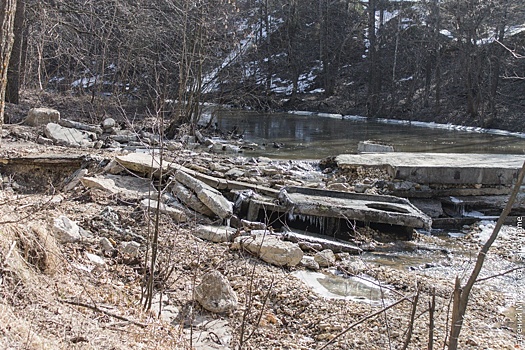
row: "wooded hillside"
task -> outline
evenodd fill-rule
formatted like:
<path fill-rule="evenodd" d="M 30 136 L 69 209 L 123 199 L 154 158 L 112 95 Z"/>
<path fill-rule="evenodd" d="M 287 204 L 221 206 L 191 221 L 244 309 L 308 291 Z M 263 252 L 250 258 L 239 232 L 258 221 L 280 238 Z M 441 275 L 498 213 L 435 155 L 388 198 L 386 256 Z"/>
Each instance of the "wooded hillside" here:
<path fill-rule="evenodd" d="M 525 9 L 518 0 L 425 0 L 421 1 L 351 0 L 213 0 L 209 1 L 171 0 L 129 1 L 125 0 L 45 1 L 19 0 L 15 28 L 15 37 L 8 81 L 7 101 L 17 103 L 19 90 L 43 90 L 55 93 L 88 95 L 99 108 L 116 101 L 118 106 L 143 105 L 153 114 L 161 112 L 176 123 L 195 122 L 201 102 L 218 102 L 265 110 L 288 109 L 305 109 L 419 120 L 430 120 L 520 131 L 525 130 L 522 116 L 525 110 L 525 60 L 520 59 L 525 52 Z M 174 101 L 187 101 L 183 104 L 169 103 Z"/>

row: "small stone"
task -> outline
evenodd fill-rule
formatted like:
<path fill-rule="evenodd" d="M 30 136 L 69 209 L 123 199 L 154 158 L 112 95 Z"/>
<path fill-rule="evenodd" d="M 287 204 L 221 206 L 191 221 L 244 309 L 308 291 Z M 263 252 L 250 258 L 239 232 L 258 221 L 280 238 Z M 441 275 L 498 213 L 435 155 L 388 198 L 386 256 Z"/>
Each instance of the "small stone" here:
<path fill-rule="evenodd" d="M 75 242 L 81 240 L 80 229 L 78 225 L 65 216 L 62 215 L 55 219 L 54 220 L 53 231 L 57 240 L 62 243 Z"/>
<path fill-rule="evenodd" d="M 471 346 L 475 346 L 477 347 L 479 345 L 477 341 L 475 339 L 471 338 L 469 338 L 466 342 L 466 344 Z"/>
<path fill-rule="evenodd" d="M 94 264 L 99 267 L 102 267 L 106 265 L 106 264 L 103 258 L 91 253 L 86 253 L 86 257 Z"/>
<path fill-rule="evenodd" d="M 350 258 L 350 254 L 347 252 L 339 252 L 341 253 L 336 253 L 335 256 L 337 261 L 341 261 L 346 260 Z"/>
<path fill-rule="evenodd" d="M 135 257 L 139 255 L 140 251 L 140 244 L 134 241 L 131 241 L 127 242 L 122 242 L 119 246 L 119 252 L 124 255 L 129 255 L 127 256 Z"/>
<path fill-rule="evenodd" d="M 308 256 L 303 256 L 303 258 L 301 260 L 300 265 L 311 270 L 318 271 L 320 268 L 319 264 L 315 261 L 314 257 Z"/>
<path fill-rule="evenodd" d="M 102 123 L 102 128 L 105 130 L 113 128 L 116 126 L 116 122 L 115 119 L 111 118 L 106 118 Z"/>
<path fill-rule="evenodd" d="M 113 245 L 109 239 L 105 237 L 101 238 L 100 242 L 99 242 L 101 246 L 104 253 L 110 253 L 114 250 L 114 246 Z"/>

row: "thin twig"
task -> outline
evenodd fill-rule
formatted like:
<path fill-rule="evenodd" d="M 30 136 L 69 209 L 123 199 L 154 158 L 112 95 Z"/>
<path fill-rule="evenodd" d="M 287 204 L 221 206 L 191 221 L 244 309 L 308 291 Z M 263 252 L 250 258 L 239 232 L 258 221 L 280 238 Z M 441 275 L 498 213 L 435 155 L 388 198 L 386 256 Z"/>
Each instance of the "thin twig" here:
<path fill-rule="evenodd" d="M 387 306 L 376 312 L 366 316 L 357 321 L 349 326 L 344 330 L 338 334 L 332 339 L 327 343 L 318 349 L 319 350 L 325 349 L 327 346 L 332 344 L 339 338 L 348 332 L 354 327 L 382 313 L 391 308 L 392 308 L 405 301 L 410 300 L 410 297 L 405 297 L 403 298 L 388 306 Z"/>
<path fill-rule="evenodd" d="M 16 245 L 16 241 L 13 241 L 9 250 L 4 260 L 4 264 L 7 264 L 7 262 L 11 255 Z"/>
<path fill-rule="evenodd" d="M 520 267 L 517 267 L 497 274 L 482 278 L 476 280 L 476 283 L 480 282 L 494 278 L 506 275 L 515 271 L 525 269 L 524 265 Z"/>
<path fill-rule="evenodd" d="M 131 323 L 142 328 L 146 328 L 148 324 L 146 324 L 131 320 L 125 317 L 117 315 L 101 309 L 95 306 L 87 304 L 81 302 L 66 300 L 61 300 L 59 299 L 60 302 L 72 305 L 84 307 L 88 308 L 97 312 L 99 312 L 111 317 L 124 321 Z"/>
<path fill-rule="evenodd" d="M 416 312 L 417 310 L 417 305 L 419 300 L 420 290 L 421 290 L 418 286 L 417 291 L 417 292 L 412 303 L 412 308 L 409 326 L 406 338 L 403 346 L 402 349 L 405 350 L 407 349 L 410 343 L 413 332 L 414 325 Z"/>
<path fill-rule="evenodd" d="M 435 288 L 432 288 L 431 295 L 432 297 L 430 301 L 429 299 L 429 330 L 428 349 L 426 350 L 433 350 L 434 339 L 434 322 L 435 322 L 434 318 L 436 302 L 435 299 Z"/>

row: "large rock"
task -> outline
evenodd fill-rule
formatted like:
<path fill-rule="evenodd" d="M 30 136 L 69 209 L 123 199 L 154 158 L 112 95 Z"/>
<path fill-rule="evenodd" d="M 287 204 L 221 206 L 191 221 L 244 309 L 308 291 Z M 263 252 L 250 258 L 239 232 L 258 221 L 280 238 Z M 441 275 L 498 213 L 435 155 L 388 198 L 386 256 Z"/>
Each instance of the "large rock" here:
<path fill-rule="evenodd" d="M 235 240 L 240 243 L 241 246 L 251 253 L 258 256 L 264 261 L 277 266 L 295 266 L 300 262 L 303 257 L 303 252 L 297 244 L 280 240 L 278 237 L 266 234 L 256 234 L 255 237 L 237 237 Z"/>
<path fill-rule="evenodd" d="M 56 143 L 62 145 L 72 147 L 93 147 L 94 142 L 97 138 L 96 134 L 92 132 L 84 131 L 79 130 L 71 128 L 63 127 L 58 124 L 52 123 L 48 123 L 45 128 L 44 132 L 46 136 L 51 139 Z"/>
<path fill-rule="evenodd" d="M 204 225 L 200 225 L 192 232 L 196 237 L 217 243 L 229 242 L 236 233 L 236 229 L 226 226 L 218 226 Z"/>
<path fill-rule="evenodd" d="M 195 288 L 195 298 L 200 304 L 204 308 L 209 311 L 216 313 L 221 313 L 231 311 L 237 309 L 238 301 L 237 295 L 225 277 L 218 271 L 215 270 L 203 275 L 201 283 Z"/>
<path fill-rule="evenodd" d="M 209 217 L 214 217 L 215 213 L 204 204 L 197 196 L 194 192 L 189 189 L 179 182 L 175 181 L 172 188 L 172 193 L 182 202 L 188 207 L 194 210 L 199 213 L 200 213 Z"/>
<path fill-rule="evenodd" d="M 326 249 L 322 251 L 315 254 L 314 259 L 319 265 L 321 267 L 327 267 L 334 266 L 336 262 L 336 258 L 334 253 L 331 249 Z"/>
<path fill-rule="evenodd" d="M 60 119 L 60 112 L 54 109 L 48 108 L 33 108 L 29 110 L 27 118 L 25 120 L 25 124 L 31 126 L 37 126 L 44 125 L 51 122 L 58 122 Z"/>
<path fill-rule="evenodd" d="M 222 219 L 231 217 L 233 213 L 233 204 L 229 201 L 217 190 L 197 179 L 179 170 L 175 175 L 175 179 L 196 193 L 197 197 L 214 213 Z"/>
<path fill-rule="evenodd" d="M 181 210 L 167 205 L 163 203 L 158 203 L 158 201 L 153 200 L 146 198 L 141 201 L 141 206 L 144 208 L 155 212 L 158 206 L 160 212 L 169 216 L 177 222 L 185 222 L 189 220 L 185 213 Z"/>

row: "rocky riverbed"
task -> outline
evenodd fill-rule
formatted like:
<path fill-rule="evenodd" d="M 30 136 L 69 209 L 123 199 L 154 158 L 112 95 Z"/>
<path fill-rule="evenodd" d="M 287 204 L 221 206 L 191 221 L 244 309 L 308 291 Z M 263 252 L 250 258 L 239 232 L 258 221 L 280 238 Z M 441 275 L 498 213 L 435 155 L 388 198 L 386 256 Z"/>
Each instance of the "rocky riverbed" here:
<path fill-rule="evenodd" d="M 235 217 L 233 191 L 210 188 L 196 181 L 199 174 L 245 186 L 245 191 L 279 191 L 283 185 L 378 193 L 387 174 L 358 169 L 352 174 L 320 169 L 317 163 L 244 158 L 239 151 L 246 145 L 214 141 L 202 135 L 190 139 L 182 133 L 176 141 L 163 142 L 151 134 L 112 130 L 116 126 L 109 121 L 88 132 L 86 143 L 66 144 L 49 137 L 47 122 L 41 126 L 6 125 L 2 132 L 2 174 L 0 228 L 0 327 L 2 348 L 149 349 L 240 349 L 378 349 L 397 348 L 422 349 L 429 344 L 429 324 L 432 319 L 434 348 L 443 348 L 450 325 L 451 297 L 456 276 L 466 279 L 492 222 L 463 227 L 453 240 L 417 233 L 411 242 L 399 242 L 387 233 L 356 226 L 347 242 L 368 252 L 358 255 L 332 251 L 314 242 L 289 242 L 267 222 L 247 222 Z M 495 278 L 488 277 L 523 266 L 519 259 L 525 237 L 515 226 L 507 226 L 491 251 L 482 278 L 487 278 L 474 288 L 461 335 L 461 349 L 515 349 L 517 344 L 516 307 L 523 285 L 516 271 Z M 358 279 L 370 288 L 356 298 L 348 291 L 321 294 L 296 276 L 315 272 L 318 284 L 342 283 L 341 279 Z M 151 168 L 135 168 L 124 161 L 130 157 L 152 155 L 162 155 L 163 163 Z M 143 283 L 151 277 L 151 241 L 158 232 L 157 259 L 152 278 L 151 304 L 144 310 L 148 292 Z M 193 180 L 181 178 L 173 168 L 162 168 L 165 162 L 189 169 Z M 197 209 L 188 203 L 204 204 L 206 208 Z M 435 297 L 432 318 L 428 307 Z M 61 126 L 86 131 L 78 125 Z M 102 138 L 101 134 L 128 136 Z"/>

